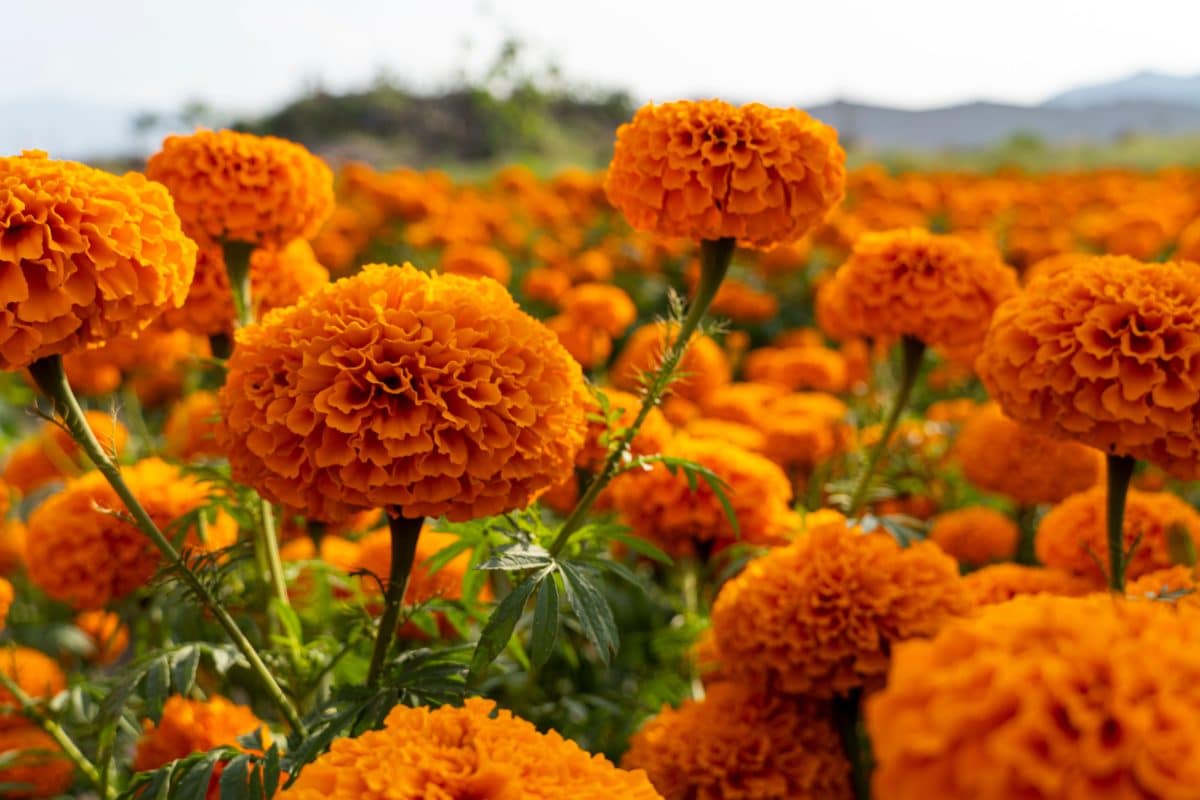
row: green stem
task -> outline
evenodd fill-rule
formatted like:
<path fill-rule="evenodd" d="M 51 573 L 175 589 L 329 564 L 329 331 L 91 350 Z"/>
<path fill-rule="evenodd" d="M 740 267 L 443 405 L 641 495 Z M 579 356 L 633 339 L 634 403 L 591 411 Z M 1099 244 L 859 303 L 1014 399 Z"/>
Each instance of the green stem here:
<path fill-rule="evenodd" d="M 38 709 L 35 701 L 13 680 L 0 669 L 0 683 L 18 701 L 25 716 L 36 724 L 59 745 L 65 755 L 73 762 L 75 766 L 102 794 L 108 800 L 115 800 L 117 793 L 113 787 L 109 786 L 99 770 L 82 752 L 62 727 L 46 716 Z"/>
<path fill-rule="evenodd" d="M 700 616 L 700 561 L 693 556 L 681 560 L 680 567 L 682 582 L 682 592 L 686 625 L 689 631 Z M 701 675 L 695 658 L 690 655 L 687 660 L 689 681 L 692 699 L 696 701 L 703 700 L 706 695 Z"/>
<path fill-rule="evenodd" d="M 1019 534 L 1018 546 L 1015 556 L 1016 563 L 1029 566 L 1034 566 L 1038 564 L 1035 547 L 1036 539 L 1036 520 L 1037 510 L 1035 506 L 1024 506 L 1018 509 L 1017 515 Z"/>
<path fill-rule="evenodd" d="M 261 526 L 258 531 L 259 543 L 262 548 L 265 558 L 273 596 L 283 607 L 290 607 L 290 602 L 287 590 L 285 576 L 279 548 L 273 509 L 270 503 L 260 497 L 259 501 L 260 505 Z"/>
<path fill-rule="evenodd" d="M 1134 457 L 1108 454 L 1107 459 L 1107 514 L 1106 518 L 1109 559 L 1109 584 L 1112 591 L 1124 594 L 1125 586 L 1126 565 L 1123 525 L 1127 494 L 1136 462 Z"/>
<path fill-rule="evenodd" d="M 416 548 L 423 522 L 422 516 L 412 519 L 401 516 L 399 509 L 395 509 L 395 516 L 389 511 L 388 518 L 391 535 L 391 562 L 385 592 L 385 607 L 381 617 L 368 673 L 367 685 L 372 688 L 379 684 L 387 655 L 396 632 L 400 610 L 414 562 Z"/>
<path fill-rule="evenodd" d="M 248 662 L 270 697 L 295 731 L 304 736 L 305 728 L 297 711 L 273 677 L 256 650 L 221 603 L 186 564 L 179 553 L 142 506 L 125 482 L 118 467 L 105 451 L 87 424 L 82 410 L 67 380 L 59 355 L 42 358 L 30 365 L 29 370 L 39 389 L 52 403 L 71 435 L 106 479 L 128 510 L 134 523 L 161 553 L 169 566 L 216 619 Z"/>
<path fill-rule="evenodd" d="M 864 738 L 861 734 L 860 728 L 862 689 L 857 689 L 846 695 L 836 695 L 833 700 L 833 710 L 834 720 L 842 743 L 843 749 L 851 768 L 852 787 L 855 800 L 870 800 L 871 759 L 864 746 Z"/>
<path fill-rule="evenodd" d="M 234 305 L 236 323 L 239 328 L 251 324 L 254 320 L 250 276 L 250 258 L 255 248 L 254 244 L 238 241 L 222 241 L 222 250 Z"/>
<path fill-rule="evenodd" d="M 893 403 L 878 440 L 870 452 L 851 499 L 847 512 L 852 517 L 856 515 L 865 501 L 871 482 L 882 454 L 886 451 L 892 435 L 904 410 L 907 406 L 921 367 L 926 347 L 921 340 L 906 335 L 902 340 L 902 370 L 901 379 Z"/>
<path fill-rule="evenodd" d="M 656 373 L 656 383 L 664 376 L 672 376 L 681 361 L 693 334 L 700 325 L 726 274 L 732 259 L 736 243 L 732 238 L 702 241 L 700 250 L 701 272 L 696 292 L 676 335 L 666 350 Z M 574 532 L 580 528 L 601 493 L 613 476 L 649 413 L 658 403 L 666 386 L 661 386 L 646 392 L 637 416 L 614 447 L 557 534 L 549 550 L 552 556 L 557 556 Z"/>

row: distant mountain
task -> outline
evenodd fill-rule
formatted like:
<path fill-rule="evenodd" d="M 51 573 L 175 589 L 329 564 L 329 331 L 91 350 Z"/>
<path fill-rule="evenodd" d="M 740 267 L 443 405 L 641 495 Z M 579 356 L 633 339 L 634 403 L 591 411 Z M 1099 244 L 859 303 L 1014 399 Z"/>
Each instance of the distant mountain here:
<path fill-rule="evenodd" d="M 1081 108 L 1127 102 L 1147 102 L 1177 105 L 1200 106 L 1200 75 L 1183 76 L 1171 75 L 1149 71 L 1143 71 L 1127 77 L 1111 81 L 1078 87 L 1055 95 L 1044 101 L 1043 106 L 1055 108 Z"/>

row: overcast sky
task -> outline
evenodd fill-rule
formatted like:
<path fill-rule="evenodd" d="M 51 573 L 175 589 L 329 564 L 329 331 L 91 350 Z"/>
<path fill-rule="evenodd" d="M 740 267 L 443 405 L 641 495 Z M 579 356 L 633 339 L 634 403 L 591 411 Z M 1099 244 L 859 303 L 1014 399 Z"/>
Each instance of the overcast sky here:
<path fill-rule="evenodd" d="M 384 69 L 415 85 L 443 85 L 463 66 L 478 72 L 509 34 L 524 40 L 535 63 L 552 57 L 571 80 L 628 89 L 639 99 L 665 100 L 702 94 L 796 105 L 839 97 L 911 107 L 924 107 L 977 98 L 1034 103 L 1060 90 L 1145 69 L 1179 73 L 1200 73 L 1200 4 L 1192 0 L 1091 0 L 843 0 L 772 2 L 690 0 L 238 0 L 3 0 L 0 45 L 6 79 L 0 86 L 0 102 L 50 97 L 142 108 L 174 109 L 193 97 L 233 110 L 263 109 L 288 98 L 316 78 L 334 89 L 362 85 Z"/>

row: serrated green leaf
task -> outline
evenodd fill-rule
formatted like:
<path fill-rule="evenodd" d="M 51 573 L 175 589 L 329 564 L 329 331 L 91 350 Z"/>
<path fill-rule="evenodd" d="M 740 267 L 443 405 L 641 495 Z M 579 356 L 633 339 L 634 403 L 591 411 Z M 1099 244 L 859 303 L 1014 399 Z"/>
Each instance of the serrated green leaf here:
<path fill-rule="evenodd" d="M 619 562 L 606 559 L 597 558 L 588 560 L 588 563 L 601 570 L 609 572 L 644 593 L 648 590 L 642 581 L 627 567 L 623 564 Z"/>
<path fill-rule="evenodd" d="M 699 472 L 700 476 L 710 488 L 716 496 L 732 529 L 735 538 L 740 538 L 740 524 L 727 493 L 727 485 L 719 476 L 706 469 Z"/>
<path fill-rule="evenodd" d="M 177 782 L 175 789 L 171 793 L 172 800 L 206 800 L 209 787 L 215 765 L 223 754 L 223 749 L 208 753 L 188 766 Z"/>
<path fill-rule="evenodd" d="M 516 543 L 499 548 L 495 555 L 474 567 L 479 570 L 513 570 L 530 569 L 543 567 L 552 561 L 548 551 L 540 545 L 528 543 Z"/>
<path fill-rule="evenodd" d="M 584 568 L 577 564 L 567 561 L 560 561 L 558 565 L 568 599 L 586 637 L 595 647 L 602 662 L 607 665 L 618 648 L 619 636 L 611 608 L 604 596 L 594 584 Z"/>
<path fill-rule="evenodd" d="M 609 535 L 624 545 L 630 550 L 642 556 L 667 566 L 673 564 L 673 559 L 667 554 L 652 543 L 633 534 L 626 532 L 615 532 Z"/>
<path fill-rule="evenodd" d="M 163 705 L 169 693 L 171 677 L 167 656 L 163 655 L 151 662 L 147 670 L 144 685 L 144 696 L 147 707 L 147 715 L 157 723 L 161 715 Z"/>
<path fill-rule="evenodd" d="M 219 782 L 219 794 L 220 800 L 249 800 L 250 796 L 248 783 L 250 767 L 250 755 L 243 754 L 234 758 L 226 764 Z"/>
<path fill-rule="evenodd" d="M 264 798 L 274 798 L 279 785 L 281 773 L 281 764 L 280 755 L 277 745 L 273 744 L 267 751 L 262 762 L 263 784 Z"/>
<path fill-rule="evenodd" d="M 188 647 L 171 656 L 171 679 L 176 693 L 186 695 L 191 689 L 196 677 L 201 652 L 195 647 Z"/>
<path fill-rule="evenodd" d="M 557 583 L 552 573 L 539 584 L 534 612 L 530 645 L 530 659 L 533 666 L 538 669 L 545 664 L 553 651 L 558 634 L 560 609 Z"/>
<path fill-rule="evenodd" d="M 481 633 L 474 652 L 468 676 L 469 681 L 476 681 L 508 644 L 517 623 L 523 614 L 525 605 L 533 591 L 554 567 L 547 567 L 529 575 L 510 592 L 493 611 Z"/>
<path fill-rule="evenodd" d="M 289 605 L 285 604 L 277 598 L 271 598 L 269 605 L 271 611 L 284 627 L 288 639 L 298 643 L 303 642 L 303 636 L 301 622 L 297 612 Z"/>

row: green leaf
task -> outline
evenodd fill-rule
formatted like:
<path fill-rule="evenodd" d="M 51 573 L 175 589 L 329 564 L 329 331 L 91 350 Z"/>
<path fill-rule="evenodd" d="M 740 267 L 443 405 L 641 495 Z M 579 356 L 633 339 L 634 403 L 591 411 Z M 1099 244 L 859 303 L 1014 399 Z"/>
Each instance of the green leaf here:
<path fill-rule="evenodd" d="M 171 680 L 174 686 L 174 691 L 179 694 L 187 694 L 194 684 L 200 657 L 200 650 L 196 647 L 188 647 L 171 656 Z"/>
<path fill-rule="evenodd" d="M 740 538 L 740 525 L 727 492 L 727 484 L 718 476 L 706 468 L 698 472 L 700 476 L 715 494 L 723 509 L 725 515 L 730 524 L 735 538 Z"/>
<path fill-rule="evenodd" d="M 1197 549 L 1194 540 L 1186 527 L 1177 522 L 1169 526 L 1167 532 L 1167 545 L 1170 562 L 1175 565 L 1183 565 L 1189 567 L 1195 567 L 1197 563 Z"/>
<path fill-rule="evenodd" d="M 246 800 L 250 797 L 248 784 L 250 764 L 250 755 L 243 754 L 234 758 L 226 765 L 219 782 L 219 797 L 223 800 Z"/>
<path fill-rule="evenodd" d="M 623 564 L 619 562 L 606 559 L 597 558 L 590 559 L 586 562 L 601 570 L 607 571 L 636 588 L 643 593 L 648 592 L 645 584 L 627 567 Z"/>
<path fill-rule="evenodd" d="M 147 715 L 156 721 L 160 718 L 163 705 L 170 690 L 171 676 L 167 657 L 161 656 L 151 662 L 146 673 L 144 688 L 144 696 L 147 706 Z"/>
<path fill-rule="evenodd" d="M 217 750 L 207 754 L 189 766 L 179 780 L 175 789 L 171 794 L 172 800 L 205 800 L 215 765 L 224 754 L 224 750 Z"/>
<path fill-rule="evenodd" d="M 558 566 L 563 578 L 563 582 L 567 597 L 581 625 L 584 634 L 597 650 L 602 662 L 607 665 L 618 647 L 619 636 L 611 608 L 604 596 L 594 584 L 584 568 L 572 562 L 561 561 Z"/>
<path fill-rule="evenodd" d="M 281 623 L 285 629 L 288 639 L 298 643 L 303 642 L 303 636 L 300 618 L 294 609 L 290 606 L 285 604 L 276 598 L 271 598 L 270 603 L 270 610 Z"/>
<path fill-rule="evenodd" d="M 652 543 L 631 533 L 625 532 L 615 532 L 609 535 L 624 545 L 630 550 L 642 556 L 669 567 L 673 562 L 672 558 Z"/>
<path fill-rule="evenodd" d="M 499 548 L 494 556 L 475 567 L 479 570 L 517 570 L 543 567 L 550 563 L 552 559 L 548 551 L 540 545 L 528 543 L 516 543 Z"/>
<path fill-rule="evenodd" d="M 277 745 L 273 744 L 265 754 L 262 770 L 263 774 L 263 796 L 267 798 L 274 798 L 279 785 L 281 772 L 280 754 Z"/>
<path fill-rule="evenodd" d="M 560 609 L 557 583 L 552 573 L 540 583 L 535 604 L 530 645 L 530 658 L 533 666 L 538 669 L 545 664 L 553 651 L 558 634 Z"/>
<path fill-rule="evenodd" d="M 477 680 L 505 647 L 512 636 L 513 630 L 523 614 L 525 605 L 531 594 L 541 581 L 554 569 L 552 565 L 535 573 L 531 573 L 506 596 L 492 613 L 482 631 L 474 652 L 468 676 L 469 682 Z"/>

